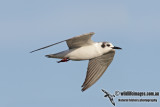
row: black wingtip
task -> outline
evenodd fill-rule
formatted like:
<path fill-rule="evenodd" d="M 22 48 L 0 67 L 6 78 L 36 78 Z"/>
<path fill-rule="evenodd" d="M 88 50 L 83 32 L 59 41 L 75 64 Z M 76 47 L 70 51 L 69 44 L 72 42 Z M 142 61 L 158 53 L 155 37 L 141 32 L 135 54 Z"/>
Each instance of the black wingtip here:
<path fill-rule="evenodd" d="M 31 53 L 35 52 L 41 49 L 36 49 L 38 50 L 34 50 L 29 53 Z"/>
<path fill-rule="evenodd" d="M 87 89 L 82 88 L 81 91 L 83 92 Z"/>
<path fill-rule="evenodd" d="M 82 92 L 85 92 L 83 91 L 85 90 L 81 89 Z"/>

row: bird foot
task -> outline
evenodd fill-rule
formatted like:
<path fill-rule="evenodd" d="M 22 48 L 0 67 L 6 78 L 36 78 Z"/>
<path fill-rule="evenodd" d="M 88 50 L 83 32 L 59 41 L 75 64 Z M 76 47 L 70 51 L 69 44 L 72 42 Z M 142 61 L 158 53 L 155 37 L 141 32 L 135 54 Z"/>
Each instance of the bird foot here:
<path fill-rule="evenodd" d="M 56 62 L 58 63 L 62 62 L 66 62 L 70 60 L 71 59 L 65 58 L 64 58 L 61 60 Z"/>

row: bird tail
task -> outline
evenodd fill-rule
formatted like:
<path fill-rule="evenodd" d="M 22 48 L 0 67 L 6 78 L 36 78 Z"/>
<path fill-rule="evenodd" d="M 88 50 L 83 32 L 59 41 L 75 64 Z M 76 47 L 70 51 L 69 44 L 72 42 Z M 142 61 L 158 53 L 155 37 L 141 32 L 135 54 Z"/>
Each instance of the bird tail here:
<path fill-rule="evenodd" d="M 57 58 L 59 57 L 55 54 L 52 54 L 48 55 L 44 55 L 48 58 Z"/>
<path fill-rule="evenodd" d="M 50 54 L 48 55 L 44 55 L 48 58 L 55 58 L 62 59 L 64 58 L 57 54 Z"/>
<path fill-rule="evenodd" d="M 48 55 L 44 55 L 48 58 L 56 58 L 56 55 L 52 54 Z"/>

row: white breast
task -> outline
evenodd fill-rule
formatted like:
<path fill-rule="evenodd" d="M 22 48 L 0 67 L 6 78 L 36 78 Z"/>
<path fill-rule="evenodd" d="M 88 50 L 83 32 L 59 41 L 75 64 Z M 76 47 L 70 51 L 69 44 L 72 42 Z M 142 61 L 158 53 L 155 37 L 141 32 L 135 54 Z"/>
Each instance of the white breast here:
<path fill-rule="evenodd" d="M 100 51 L 100 47 L 98 43 L 95 43 L 95 44 L 87 46 L 85 46 L 75 49 L 70 49 L 65 56 L 66 57 L 67 57 L 72 60 L 86 60 L 94 58 L 102 55 L 102 52 Z"/>

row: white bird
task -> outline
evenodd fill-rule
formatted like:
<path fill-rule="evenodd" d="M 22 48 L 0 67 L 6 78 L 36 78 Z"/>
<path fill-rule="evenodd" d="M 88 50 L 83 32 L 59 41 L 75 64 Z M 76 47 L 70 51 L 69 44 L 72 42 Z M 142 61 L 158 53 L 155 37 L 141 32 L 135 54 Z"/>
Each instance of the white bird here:
<path fill-rule="evenodd" d="M 92 35 L 96 34 L 94 32 L 90 32 L 82 35 L 76 36 L 72 38 L 58 42 L 42 48 L 31 51 L 31 53 L 39 50 L 44 49 L 57 44 L 64 42 L 66 42 L 69 48 L 70 49 L 54 54 L 46 55 L 46 57 L 51 58 L 56 58 L 63 59 L 57 63 L 64 62 L 66 62 L 70 60 L 78 61 L 83 60 L 89 60 L 89 62 L 86 77 L 84 82 L 82 86 L 82 91 L 84 91 L 93 85 L 102 75 L 106 70 L 112 61 L 115 53 L 115 49 L 121 49 L 121 48 L 114 46 L 111 43 L 107 42 L 93 42 L 91 39 Z"/>

